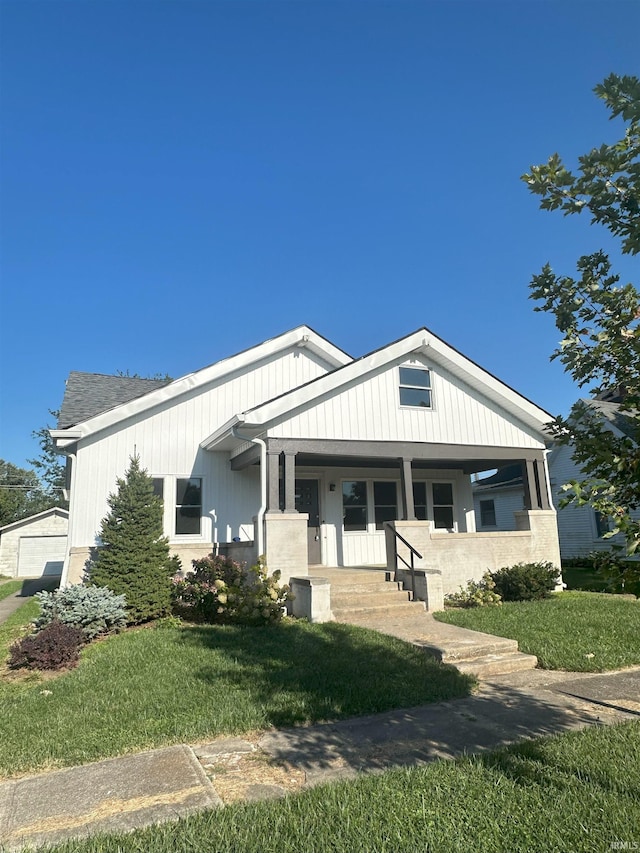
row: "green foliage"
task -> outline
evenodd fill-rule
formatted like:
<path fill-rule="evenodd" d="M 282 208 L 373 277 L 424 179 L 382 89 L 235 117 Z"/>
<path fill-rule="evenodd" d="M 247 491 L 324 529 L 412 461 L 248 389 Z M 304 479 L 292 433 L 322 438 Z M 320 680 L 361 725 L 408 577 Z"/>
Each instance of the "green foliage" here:
<path fill-rule="evenodd" d="M 193 561 L 193 570 L 183 579 L 173 578 L 175 603 L 191 607 L 196 615 L 207 622 L 226 622 L 258 625 L 278 622 L 283 614 L 283 607 L 288 597 L 289 589 L 287 585 L 279 586 L 280 571 L 268 575 L 264 558 L 260 557 L 255 565 L 248 569 L 229 557 L 212 554 L 206 558 Z"/>
<path fill-rule="evenodd" d="M 548 264 L 531 281 L 531 297 L 539 302 L 534 310 L 552 313 L 563 338 L 555 354 L 580 387 L 593 383 L 592 391 L 597 394 L 614 387 L 621 390 L 624 429 L 612 431 L 596 407 L 581 402 L 574 406 L 568 418 L 556 417 L 549 428 L 558 443 L 572 446 L 573 457 L 587 475 L 582 481 L 566 484 L 566 501 L 589 505 L 614 521 L 615 527 L 608 536 L 623 533 L 629 555 L 640 546 L 640 524 L 631 514 L 640 504 L 640 293 L 632 283 L 621 284 L 606 253 L 599 249 L 577 261 L 578 277 L 557 275 Z M 627 125 L 623 138 L 609 145 L 600 145 L 581 157 L 577 174 L 567 169 L 557 154 L 522 177 L 533 194 L 541 196 L 541 209 L 560 210 L 566 215 L 588 212 L 592 222 L 602 225 L 621 241 L 622 253 L 640 253 L 640 81 L 636 77 L 611 75 L 594 90 L 614 117 L 620 116 Z"/>
<path fill-rule="evenodd" d="M 0 527 L 7 525 L 45 510 L 53 505 L 44 492 L 35 472 L 30 469 L 24 469 L 0 459 Z"/>
<path fill-rule="evenodd" d="M 42 592 L 35 594 L 40 604 L 41 613 L 35 624 L 36 629 L 40 630 L 55 621 L 81 629 L 86 640 L 91 640 L 98 636 L 114 632 L 124 627 L 127 622 L 125 595 L 117 595 L 111 590 L 105 587 L 92 587 L 81 585 L 74 585 L 51 592 Z"/>
<path fill-rule="evenodd" d="M 95 549 L 87 568 L 87 581 L 91 586 L 107 587 L 117 594 L 126 597 L 128 622 L 136 624 L 160 617 L 169 612 L 171 603 L 171 586 L 170 577 L 176 566 L 170 559 L 168 541 L 162 534 L 163 505 L 161 499 L 154 495 L 152 480 L 140 466 L 139 457 L 133 456 L 124 479 L 118 479 L 118 490 L 108 498 L 110 511 L 101 523 L 100 534 L 101 545 Z"/>
<path fill-rule="evenodd" d="M 68 509 L 68 502 L 64 500 L 63 493 L 66 483 L 66 464 L 63 457 L 56 451 L 54 442 L 51 437 L 49 425 L 33 432 L 32 436 L 38 440 L 41 450 L 40 454 L 37 458 L 27 460 L 36 470 L 40 480 L 44 485 L 43 493 L 47 500 L 47 506 L 59 506 L 64 509 Z M 60 412 L 49 409 L 49 414 L 57 420 Z"/>
<path fill-rule="evenodd" d="M 58 621 L 53 621 L 37 634 L 26 637 L 14 644 L 10 649 L 9 665 L 13 668 L 26 667 L 30 669 L 47 670 L 56 670 L 73 667 L 78 663 L 80 648 L 85 638 L 81 629 L 64 624 Z"/>
<path fill-rule="evenodd" d="M 618 591 L 636 594 L 640 580 L 640 560 L 634 559 L 626 559 L 614 550 L 603 552 L 595 552 L 590 555 L 589 561 L 597 573 L 603 580 L 610 591 Z"/>
<path fill-rule="evenodd" d="M 495 606 L 502 604 L 501 597 L 495 590 L 495 583 L 490 573 L 486 572 L 480 581 L 469 581 L 466 588 L 461 586 L 459 592 L 449 594 L 445 596 L 445 605 L 452 607 L 470 608 L 474 607 Z"/>
<path fill-rule="evenodd" d="M 555 588 L 560 575 L 560 570 L 549 562 L 535 562 L 533 563 L 520 563 L 510 567 L 506 567 L 490 574 L 494 583 L 496 591 L 504 601 L 520 601 L 539 600 L 548 597 Z"/>

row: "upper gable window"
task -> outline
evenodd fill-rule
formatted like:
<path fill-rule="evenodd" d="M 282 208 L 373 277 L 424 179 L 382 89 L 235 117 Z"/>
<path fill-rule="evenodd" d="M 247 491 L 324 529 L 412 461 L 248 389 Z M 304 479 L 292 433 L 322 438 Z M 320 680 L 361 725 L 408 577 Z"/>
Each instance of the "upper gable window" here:
<path fill-rule="evenodd" d="M 432 391 L 430 370 L 422 368 L 399 367 L 400 381 L 400 404 L 404 406 L 428 408 L 432 408 Z"/>

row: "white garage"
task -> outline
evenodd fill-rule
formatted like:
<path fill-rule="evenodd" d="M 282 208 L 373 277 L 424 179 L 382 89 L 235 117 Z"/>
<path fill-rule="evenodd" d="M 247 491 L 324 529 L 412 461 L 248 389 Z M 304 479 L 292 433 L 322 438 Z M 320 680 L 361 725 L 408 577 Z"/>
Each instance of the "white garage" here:
<path fill-rule="evenodd" d="M 67 546 L 68 511 L 56 507 L 0 528 L 0 574 L 8 575 L 12 577 L 36 577 L 61 575 Z"/>

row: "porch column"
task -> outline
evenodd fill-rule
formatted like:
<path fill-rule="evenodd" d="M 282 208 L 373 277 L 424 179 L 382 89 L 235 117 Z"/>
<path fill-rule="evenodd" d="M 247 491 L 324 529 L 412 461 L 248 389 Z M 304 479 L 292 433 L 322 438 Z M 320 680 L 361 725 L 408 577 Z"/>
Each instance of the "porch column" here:
<path fill-rule="evenodd" d="M 279 481 L 280 451 L 267 449 L 267 504 L 266 513 L 280 513 Z"/>
<path fill-rule="evenodd" d="M 400 466 L 401 485 L 403 512 L 402 516 L 403 520 L 415 521 L 415 513 L 413 493 L 412 466 L 412 462 L 411 458 L 404 457 L 399 460 Z"/>
<path fill-rule="evenodd" d="M 546 476 L 544 464 L 542 457 L 538 458 L 526 460 L 522 463 L 523 471 L 524 494 L 525 500 L 525 508 L 533 510 L 547 510 L 551 508 L 549 502 Z"/>
<path fill-rule="evenodd" d="M 295 499 L 295 464 L 296 452 L 290 451 L 284 451 L 284 496 L 285 500 L 284 513 L 292 513 L 296 512 Z"/>

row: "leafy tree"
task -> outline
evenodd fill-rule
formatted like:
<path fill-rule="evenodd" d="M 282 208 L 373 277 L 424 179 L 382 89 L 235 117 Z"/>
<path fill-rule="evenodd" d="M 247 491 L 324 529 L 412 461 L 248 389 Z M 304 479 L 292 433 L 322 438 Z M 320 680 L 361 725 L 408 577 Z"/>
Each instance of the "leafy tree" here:
<path fill-rule="evenodd" d="M 0 527 L 4 526 L 42 511 L 52 506 L 43 492 L 41 485 L 35 472 L 30 469 L 24 469 L 0 459 Z"/>
<path fill-rule="evenodd" d="M 68 509 L 68 502 L 63 498 L 63 493 L 66 483 L 66 465 L 62 456 L 57 452 L 49 431 L 51 427 L 48 425 L 38 430 L 32 432 L 32 436 L 38 440 L 41 450 L 40 454 L 37 458 L 27 460 L 37 471 L 41 481 L 44 485 L 43 492 L 48 500 L 48 506 L 59 506 Z M 60 412 L 49 409 L 49 414 L 57 419 Z"/>
<path fill-rule="evenodd" d="M 603 422 L 596 406 L 577 402 L 568 418 L 556 417 L 550 429 L 559 443 L 572 445 L 574 458 L 588 475 L 580 482 L 566 484 L 567 502 L 588 503 L 615 522 L 610 535 L 620 532 L 625 536 L 628 554 L 634 554 L 640 545 L 640 523 L 632 519 L 631 512 L 640 506 L 640 293 L 632 283 L 621 284 L 608 256 L 602 249 L 578 258 L 577 276 L 557 275 L 548 263 L 531 281 L 531 297 L 539 302 L 534 310 L 551 312 L 563 337 L 552 358 L 558 358 L 580 387 L 590 385 L 597 396 L 613 388 L 618 388 L 623 434 L 615 433 Z M 625 124 L 624 136 L 612 144 L 603 144 L 579 158 L 577 171 L 568 170 L 557 153 L 522 177 L 532 193 L 541 196 L 541 209 L 562 211 L 564 215 L 585 214 L 620 240 L 622 253 L 634 255 L 640 252 L 640 79 L 612 74 L 593 90 L 610 111 L 610 119 L 621 117 Z"/>
<path fill-rule="evenodd" d="M 117 481 L 118 490 L 108 498 L 110 511 L 101 523 L 100 533 L 101 545 L 95 550 L 87 569 L 87 580 L 91 585 L 107 587 L 117 594 L 125 594 L 129 623 L 139 623 L 165 615 L 170 610 L 170 575 L 175 571 L 169 556 L 168 540 L 162 535 L 163 501 L 154 494 L 152 480 L 140 465 L 139 457 L 133 456 L 124 478 Z"/>

